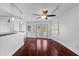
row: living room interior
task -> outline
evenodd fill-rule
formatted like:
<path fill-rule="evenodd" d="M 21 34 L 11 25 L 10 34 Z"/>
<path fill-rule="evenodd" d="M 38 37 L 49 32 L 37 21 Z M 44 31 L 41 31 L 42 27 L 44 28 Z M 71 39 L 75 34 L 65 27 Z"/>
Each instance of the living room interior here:
<path fill-rule="evenodd" d="M 78 31 L 79 33 L 79 11 L 78 13 L 79 9 L 79 3 L 0 3 L 0 56 L 78 56 L 79 54 L 79 39 L 78 41 L 79 36 L 77 35 L 79 35 Z"/>

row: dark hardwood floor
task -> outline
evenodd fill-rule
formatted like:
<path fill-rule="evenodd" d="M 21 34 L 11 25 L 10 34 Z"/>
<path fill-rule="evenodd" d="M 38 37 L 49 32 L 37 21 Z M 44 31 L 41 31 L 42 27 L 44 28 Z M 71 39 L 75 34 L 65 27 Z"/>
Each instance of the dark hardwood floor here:
<path fill-rule="evenodd" d="M 73 52 L 59 43 L 51 39 L 45 38 L 34 38 L 26 37 L 24 40 L 24 44 L 19 50 L 15 52 L 16 53 L 12 55 L 14 56 L 79 56 Z"/>

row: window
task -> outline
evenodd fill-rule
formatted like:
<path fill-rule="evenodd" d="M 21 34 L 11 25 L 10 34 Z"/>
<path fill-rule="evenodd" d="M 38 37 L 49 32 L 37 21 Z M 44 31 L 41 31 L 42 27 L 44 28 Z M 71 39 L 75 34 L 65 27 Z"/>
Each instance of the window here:
<path fill-rule="evenodd" d="M 52 34 L 57 34 L 58 36 L 59 32 L 59 24 L 58 23 L 54 23 L 52 26 Z"/>

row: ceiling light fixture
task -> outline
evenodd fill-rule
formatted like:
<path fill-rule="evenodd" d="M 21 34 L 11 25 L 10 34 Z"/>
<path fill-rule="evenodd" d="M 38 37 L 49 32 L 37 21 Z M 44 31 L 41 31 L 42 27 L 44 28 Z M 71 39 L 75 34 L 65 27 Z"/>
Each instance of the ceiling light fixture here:
<path fill-rule="evenodd" d="M 42 18 L 40 19 L 46 19 L 46 16 L 44 15 L 40 17 Z"/>

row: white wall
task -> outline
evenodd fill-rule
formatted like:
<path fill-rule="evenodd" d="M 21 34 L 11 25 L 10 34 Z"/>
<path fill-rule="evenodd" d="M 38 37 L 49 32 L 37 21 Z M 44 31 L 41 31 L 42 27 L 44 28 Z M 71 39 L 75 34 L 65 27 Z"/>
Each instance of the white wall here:
<path fill-rule="evenodd" d="M 22 21 L 20 21 L 19 24 L 19 31 L 22 32 L 26 32 L 26 23 Z"/>
<path fill-rule="evenodd" d="M 59 21 L 59 35 L 58 39 L 56 38 L 55 40 L 59 41 L 61 43 L 76 53 L 79 54 L 79 5 L 77 6 L 65 14 L 59 18 L 56 19 Z"/>
<path fill-rule="evenodd" d="M 0 21 L 0 33 L 5 32 L 10 32 L 10 23 L 6 22 Z"/>
<path fill-rule="evenodd" d="M 16 19 L 15 17 L 13 23 L 14 27 L 14 31 L 19 32 L 19 20 L 21 19 Z"/>

